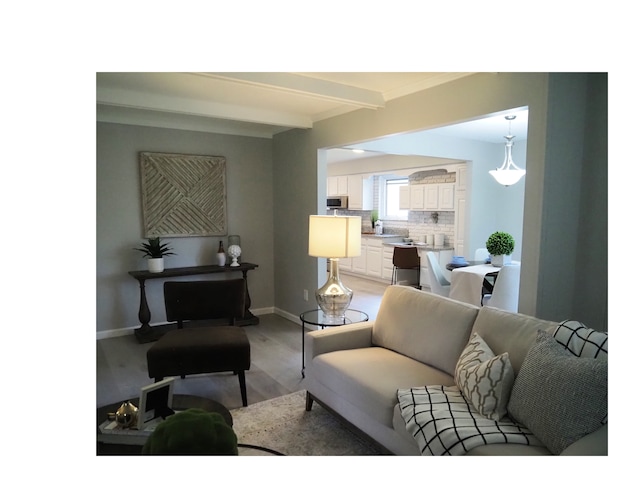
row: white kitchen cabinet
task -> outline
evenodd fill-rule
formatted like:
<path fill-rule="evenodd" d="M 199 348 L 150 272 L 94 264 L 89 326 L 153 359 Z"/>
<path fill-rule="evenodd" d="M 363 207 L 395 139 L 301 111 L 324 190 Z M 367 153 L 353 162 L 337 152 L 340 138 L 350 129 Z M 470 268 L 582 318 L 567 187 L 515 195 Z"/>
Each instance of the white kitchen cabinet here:
<path fill-rule="evenodd" d="M 392 278 L 393 274 L 393 262 L 394 246 L 383 245 L 382 272 L 382 278 L 390 282 Z"/>
<path fill-rule="evenodd" d="M 384 245 L 386 243 L 394 243 L 403 241 L 401 236 L 383 237 L 368 235 L 363 235 L 361 241 L 361 256 L 351 258 L 351 264 L 349 273 L 356 275 L 362 276 L 379 281 L 390 281 L 393 267 L 392 263 L 393 251 L 394 246 Z"/>
<path fill-rule="evenodd" d="M 424 210 L 424 196 L 425 190 L 424 185 L 410 185 L 410 204 L 411 210 Z"/>
<path fill-rule="evenodd" d="M 349 175 L 347 178 L 348 184 L 349 210 L 372 210 L 373 202 L 373 179 L 371 176 L 359 175 Z"/>
<path fill-rule="evenodd" d="M 458 167 L 456 174 L 456 189 L 459 190 L 466 190 L 467 178 L 467 169 L 466 165 Z"/>
<path fill-rule="evenodd" d="M 351 272 L 359 274 L 366 275 L 367 271 L 367 256 L 366 252 L 367 246 L 367 242 L 365 238 L 362 238 L 361 243 L 361 255 L 357 257 L 352 257 L 352 267 Z"/>
<path fill-rule="evenodd" d="M 403 210 L 407 210 L 411 209 L 411 198 L 410 189 L 409 185 L 401 185 L 399 188 L 399 209 Z"/>
<path fill-rule="evenodd" d="M 453 183 L 446 183 L 442 184 L 438 184 L 438 210 L 454 210 L 455 204 L 455 188 Z"/>
<path fill-rule="evenodd" d="M 377 278 L 382 278 L 382 241 L 375 239 L 369 239 L 368 241 L 366 254 L 367 256 L 366 275 Z"/>
<path fill-rule="evenodd" d="M 455 227 L 455 247 L 456 255 L 463 256 L 465 255 L 465 233 L 466 211 L 466 200 L 464 196 L 458 196 L 456 199 L 455 224 L 454 229 Z"/>
<path fill-rule="evenodd" d="M 327 178 L 327 196 L 349 196 L 349 201 L 348 209 L 352 210 L 373 210 L 373 177 L 362 175 L 343 175 L 341 176 L 332 176 Z"/>
<path fill-rule="evenodd" d="M 342 176 L 332 176 L 327 178 L 327 196 L 348 196 L 348 176 L 344 175 Z"/>
<path fill-rule="evenodd" d="M 423 210 L 438 210 L 439 206 L 440 186 L 439 184 L 428 184 L 424 186 L 424 201 Z"/>
<path fill-rule="evenodd" d="M 442 183 L 436 184 L 414 185 L 410 186 L 410 204 L 411 210 L 430 211 L 454 210 L 455 202 L 455 188 L 454 183 Z"/>
<path fill-rule="evenodd" d="M 467 175 L 467 166 L 463 165 L 458 167 L 456 175 L 455 200 L 454 244 L 456 255 L 465 256 L 466 220 L 466 197 Z"/>
<path fill-rule="evenodd" d="M 340 258 L 339 261 L 339 267 L 340 271 L 343 271 L 348 272 L 352 271 L 352 258 L 354 257 L 349 257 L 345 258 Z"/>

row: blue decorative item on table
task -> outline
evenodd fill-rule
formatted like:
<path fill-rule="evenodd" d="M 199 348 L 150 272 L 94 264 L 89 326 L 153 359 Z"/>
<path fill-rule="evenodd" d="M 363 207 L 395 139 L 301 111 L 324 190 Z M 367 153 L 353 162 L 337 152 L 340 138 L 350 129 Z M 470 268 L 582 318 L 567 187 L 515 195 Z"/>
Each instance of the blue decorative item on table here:
<path fill-rule="evenodd" d="M 467 266 L 469 265 L 467 261 L 465 260 L 464 256 L 453 256 L 451 262 L 452 265 L 459 266 Z"/>

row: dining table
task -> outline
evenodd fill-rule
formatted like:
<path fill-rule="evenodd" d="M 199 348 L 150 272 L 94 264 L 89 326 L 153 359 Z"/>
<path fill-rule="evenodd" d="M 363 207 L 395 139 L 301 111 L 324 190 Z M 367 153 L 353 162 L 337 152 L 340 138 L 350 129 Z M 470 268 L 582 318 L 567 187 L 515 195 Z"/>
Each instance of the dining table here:
<path fill-rule="evenodd" d="M 474 262 L 468 266 L 455 268 L 453 264 L 451 269 L 447 264 L 447 268 L 451 270 L 451 284 L 449 297 L 453 299 L 478 306 L 482 306 L 482 300 L 484 293 L 490 293 L 492 283 L 487 280 L 487 278 L 496 277 L 501 267 L 497 267 L 483 262 Z"/>

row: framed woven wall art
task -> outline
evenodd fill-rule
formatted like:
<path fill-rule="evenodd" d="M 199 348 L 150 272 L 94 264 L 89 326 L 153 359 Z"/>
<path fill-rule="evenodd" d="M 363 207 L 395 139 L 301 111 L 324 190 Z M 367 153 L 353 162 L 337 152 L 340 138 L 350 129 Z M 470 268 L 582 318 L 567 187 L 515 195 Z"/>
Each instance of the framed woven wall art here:
<path fill-rule="evenodd" d="M 224 157 L 144 152 L 140 152 L 139 157 L 140 165 L 144 237 L 222 236 L 227 234 L 226 197 L 226 161 Z"/>

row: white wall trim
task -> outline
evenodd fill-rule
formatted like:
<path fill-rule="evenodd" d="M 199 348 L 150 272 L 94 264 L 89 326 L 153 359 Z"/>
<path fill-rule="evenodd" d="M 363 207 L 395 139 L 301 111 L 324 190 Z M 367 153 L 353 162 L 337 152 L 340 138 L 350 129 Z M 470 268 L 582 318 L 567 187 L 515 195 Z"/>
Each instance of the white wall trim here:
<path fill-rule="evenodd" d="M 265 307 L 257 309 L 251 309 L 251 312 L 258 317 L 265 314 L 276 314 L 299 325 L 301 323 L 298 316 L 289 313 L 276 308 L 272 306 L 273 307 Z M 133 335 L 135 329 L 139 328 L 139 326 L 134 327 L 130 327 L 119 329 L 99 331 L 96 334 L 96 340 L 101 340 L 129 335 Z M 160 322 L 156 323 L 151 323 L 151 326 L 156 326 L 167 325 L 167 322 Z"/>

